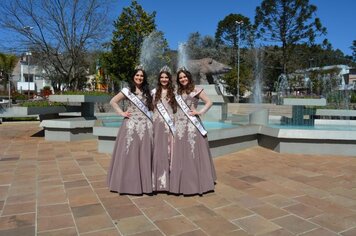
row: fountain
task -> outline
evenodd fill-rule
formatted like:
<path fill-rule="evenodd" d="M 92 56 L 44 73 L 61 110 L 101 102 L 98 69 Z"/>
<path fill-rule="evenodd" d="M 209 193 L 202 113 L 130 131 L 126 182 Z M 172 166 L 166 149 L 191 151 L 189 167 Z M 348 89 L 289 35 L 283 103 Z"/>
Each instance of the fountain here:
<path fill-rule="evenodd" d="M 326 106 L 326 98 L 315 99 L 307 98 L 309 99 L 286 98 L 291 93 L 289 82 L 286 75 L 281 74 L 278 79 L 278 87 L 277 92 L 279 101 L 289 105 L 293 107 L 292 118 L 286 117 L 282 119 L 283 125 L 276 126 L 268 123 L 269 111 L 263 106 L 272 104 L 253 104 L 255 110 L 249 115 L 249 124 L 245 125 L 232 125 L 227 127 L 224 123 L 215 122 L 209 123 L 208 120 L 223 120 L 221 114 L 225 113 L 222 109 L 218 110 L 211 109 L 208 113 L 216 116 L 212 118 L 203 117 L 204 124 L 209 131 L 209 143 L 213 156 L 218 156 L 254 146 L 262 146 L 278 152 L 287 153 L 321 154 L 334 155 L 356 155 L 356 126 L 344 130 L 341 124 L 336 126 L 336 120 L 314 119 L 325 115 L 334 116 L 330 110 L 322 109 L 316 109 L 315 106 Z M 93 133 L 98 137 L 98 148 L 99 152 L 111 153 L 117 132 L 120 127 L 112 127 L 102 120 L 101 125 L 97 125 L 94 129 Z M 262 61 L 260 56 L 256 58 L 255 74 L 256 80 L 254 88 L 254 103 L 261 102 L 261 85 L 262 74 L 258 72 L 262 70 Z M 188 66 L 189 63 L 186 55 L 184 43 L 179 46 L 179 61 L 178 66 Z M 198 85 L 203 87 L 210 97 L 214 97 L 217 93 L 214 85 Z M 325 81 L 325 91 L 331 96 L 333 89 L 331 81 Z M 312 86 L 311 80 L 305 79 L 305 84 L 311 94 L 317 88 Z M 334 125 L 333 129 L 323 128 L 319 125 L 324 121 Z M 315 113 L 311 113 L 304 106 L 311 106 Z M 212 123 L 217 129 L 209 129 Z M 356 117 L 356 114 L 349 114 L 349 116 Z M 314 123 L 308 123 L 312 118 Z M 338 115 L 340 115 L 340 110 L 337 111 Z"/>
<path fill-rule="evenodd" d="M 263 68 L 263 50 L 260 48 L 254 48 L 253 50 L 254 62 L 254 69 L 253 71 L 254 77 L 253 94 L 252 101 L 255 105 L 255 111 L 254 111 L 249 114 L 249 124 L 267 125 L 269 121 L 269 110 L 260 106 L 262 104 L 263 100 L 262 94 L 262 90 Z"/>
<path fill-rule="evenodd" d="M 187 68 L 188 65 L 187 64 L 188 58 L 186 50 L 186 44 L 184 43 L 179 43 L 178 48 L 178 68 L 183 67 L 183 66 Z"/>
<path fill-rule="evenodd" d="M 278 81 L 277 91 L 279 103 L 292 106 L 292 118 L 284 117 L 281 122 L 283 125 L 306 126 L 314 126 L 315 124 L 320 122 L 325 123 L 326 119 L 349 120 L 352 115 L 349 106 L 350 101 L 349 86 L 345 84 L 344 78 L 341 74 L 335 73 L 337 66 L 329 66 L 325 68 L 314 68 L 298 72 L 304 75 L 302 83 L 304 86 L 301 93 L 292 91 L 287 77 L 283 74 L 279 76 Z M 314 76 L 314 87 L 311 79 L 307 76 L 311 75 L 310 71 L 320 71 L 319 75 Z M 317 109 L 318 106 L 326 106 L 327 103 L 329 108 L 334 106 L 334 109 Z M 298 96 L 296 97 L 285 97 L 291 94 Z M 319 98 L 315 98 L 316 94 L 318 94 Z M 307 94 L 307 98 L 303 97 Z M 292 76 L 299 76 L 298 75 L 290 75 Z"/>
<path fill-rule="evenodd" d="M 255 48 L 254 50 L 253 48 L 254 58 L 254 62 L 255 60 L 254 67 L 254 77 L 253 96 L 253 103 L 257 104 L 261 104 L 263 102 L 262 95 L 262 89 L 263 69 L 263 51 L 257 48 Z"/>
<path fill-rule="evenodd" d="M 163 40 L 161 32 L 155 31 L 153 31 L 145 38 L 142 44 L 140 52 L 140 56 L 139 60 L 140 64 L 144 66 L 146 72 L 150 75 L 157 75 L 159 70 L 165 65 L 168 63 L 165 61 L 164 52 L 165 54 L 164 49 L 162 46 L 162 42 Z M 153 84 L 157 84 L 155 80 Z M 155 78 L 156 80 L 156 76 L 152 76 Z"/>
<path fill-rule="evenodd" d="M 285 96 L 289 95 L 289 86 L 288 79 L 286 75 L 282 73 L 278 78 L 277 81 L 276 91 L 277 93 L 277 104 L 281 105 L 283 101 L 282 101 Z"/>

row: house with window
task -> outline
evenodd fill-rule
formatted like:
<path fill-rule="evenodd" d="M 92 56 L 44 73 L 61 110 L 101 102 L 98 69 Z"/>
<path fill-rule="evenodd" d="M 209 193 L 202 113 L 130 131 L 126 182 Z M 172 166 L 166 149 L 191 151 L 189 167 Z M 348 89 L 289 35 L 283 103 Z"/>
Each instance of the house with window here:
<path fill-rule="evenodd" d="M 350 73 L 346 74 L 345 79 L 349 85 L 352 85 L 353 89 L 356 90 L 356 68 L 351 68 L 350 67 L 349 72 Z"/>
<path fill-rule="evenodd" d="M 46 79 L 44 75 L 44 70 L 40 66 L 39 67 L 33 59 L 31 63 L 31 55 L 23 55 L 18 61 L 12 73 L 12 83 L 14 87 L 17 92 L 27 94 L 28 92 L 32 95 L 40 93 L 44 86 L 48 86 L 52 87 L 50 81 L 51 80 Z"/>

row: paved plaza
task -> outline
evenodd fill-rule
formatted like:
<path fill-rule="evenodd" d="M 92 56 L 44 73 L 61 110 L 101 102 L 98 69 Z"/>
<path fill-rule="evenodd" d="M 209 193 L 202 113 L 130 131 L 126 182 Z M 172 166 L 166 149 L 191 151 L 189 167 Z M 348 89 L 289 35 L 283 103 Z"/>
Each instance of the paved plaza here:
<path fill-rule="evenodd" d="M 187 197 L 162 194 L 150 196 L 123 196 L 109 192 L 106 186 L 106 174 L 111 155 L 97 153 L 97 140 L 66 142 L 47 142 L 38 133 L 41 129 L 38 122 L 6 122 L 0 125 L 0 236 L 25 236 L 29 235 L 50 236 L 66 236 L 79 235 L 83 236 L 122 235 L 148 236 L 169 235 L 192 236 L 210 235 L 217 236 L 243 235 L 280 236 L 298 235 L 309 236 L 331 236 L 335 235 L 356 236 L 356 158 L 337 156 L 320 156 L 281 154 L 259 147 L 252 148 L 220 157 L 214 159 L 218 179 L 215 192 L 200 196 Z"/>

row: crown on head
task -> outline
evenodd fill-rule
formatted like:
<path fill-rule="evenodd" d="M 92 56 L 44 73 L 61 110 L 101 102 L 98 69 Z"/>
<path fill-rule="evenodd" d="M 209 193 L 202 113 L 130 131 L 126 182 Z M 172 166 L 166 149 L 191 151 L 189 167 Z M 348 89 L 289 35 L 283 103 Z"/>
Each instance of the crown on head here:
<path fill-rule="evenodd" d="M 166 65 L 164 66 L 160 69 L 160 73 L 165 72 L 169 73 L 170 75 L 171 73 L 171 69 Z"/>
<path fill-rule="evenodd" d="M 185 66 L 182 66 L 178 68 L 177 72 L 181 71 L 186 72 L 184 71 L 188 71 L 188 70 Z"/>
<path fill-rule="evenodd" d="M 138 64 L 135 68 L 135 70 L 144 70 L 144 67 L 141 63 L 139 66 Z"/>

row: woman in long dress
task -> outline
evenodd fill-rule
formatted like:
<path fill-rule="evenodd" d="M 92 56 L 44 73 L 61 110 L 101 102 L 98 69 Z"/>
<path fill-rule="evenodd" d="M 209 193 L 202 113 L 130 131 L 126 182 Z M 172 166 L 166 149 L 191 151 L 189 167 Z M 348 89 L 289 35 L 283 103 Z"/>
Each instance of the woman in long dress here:
<path fill-rule="evenodd" d="M 154 97 L 153 129 L 154 131 L 154 147 L 152 163 L 153 167 L 153 171 L 152 175 L 154 191 L 169 191 L 169 183 L 170 167 L 172 159 L 173 149 L 173 136 L 175 132 L 174 119 L 174 114 L 177 110 L 177 104 L 175 100 L 174 87 L 170 68 L 168 66 L 164 66 L 161 70 L 158 77 L 157 86 L 153 91 Z"/>
<path fill-rule="evenodd" d="M 189 195 L 206 193 L 214 190 L 214 186 L 216 179 L 216 174 L 211 154 L 205 129 L 202 125 L 199 115 L 206 113 L 212 105 L 211 101 L 203 90 L 203 89 L 195 86 L 191 74 L 187 69 L 183 67 L 177 71 L 177 83 L 178 87 L 176 99 L 178 104 L 178 109 L 175 118 L 176 134 L 174 138 L 174 152 L 171 166 L 170 183 L 170 193 Z M 205 103 L 204 107 L 199 111 L 196 110 L 200 98 Z"/>
<path fill-rule="evenodd" d="M 110 103 L 117 114 L 124 117 L 124 119 L 117 136 L 108 173 L 108 186 L 110 190 L 123 194 L 135 194 L 152 193 L 152 168 L 151 164 L 153 135 L 152 129 L 151 112 L 153 110 L 152 99 L 147 80 L 147 75 L 141 66 L 135 69 L 129 88 L 122 89 L 117 95 L 113 97 Z M 128 100 L 127 110 L 123 111 L 118 104 L 121 100 Z"/>

